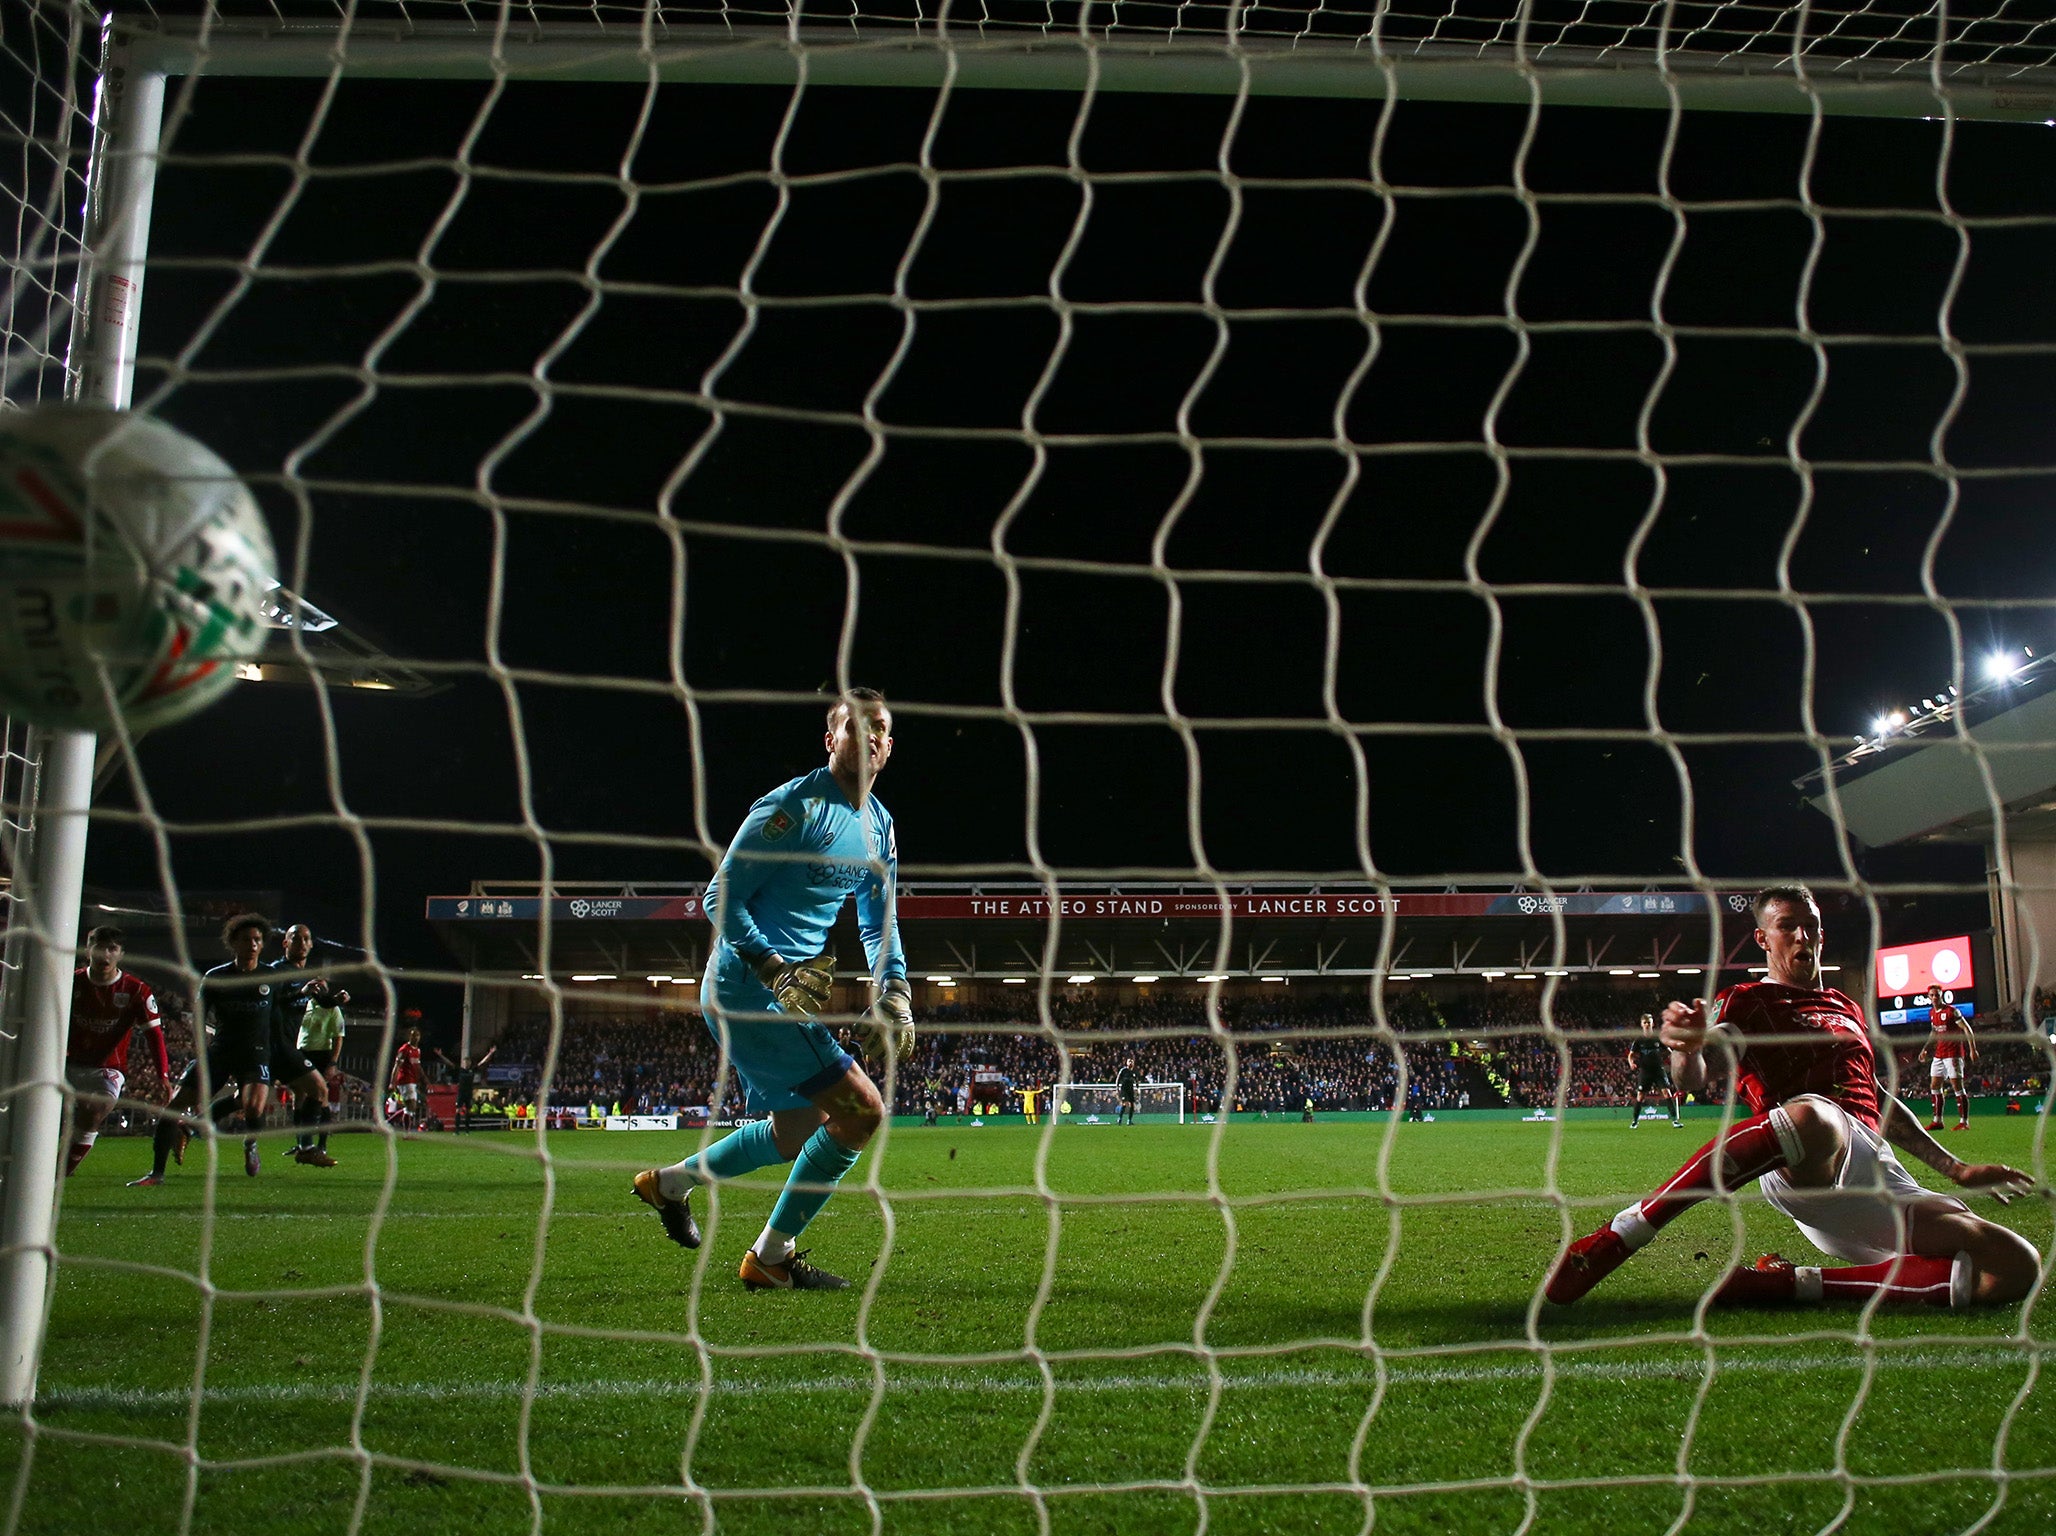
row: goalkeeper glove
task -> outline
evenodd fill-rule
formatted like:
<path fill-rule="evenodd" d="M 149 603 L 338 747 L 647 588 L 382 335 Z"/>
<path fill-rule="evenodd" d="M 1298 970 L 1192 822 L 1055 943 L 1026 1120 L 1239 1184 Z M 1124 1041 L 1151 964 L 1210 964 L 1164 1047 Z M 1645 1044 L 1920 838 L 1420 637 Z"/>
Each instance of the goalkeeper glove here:
<path fill-rule="evenodd" d="M 788 961 L 774 954 L 756 964 L 756 974 L 772 994 L 779 1008 L 785 1012 L 812 1019 L 827 1002 L 833 979 L 833 952 L 825 952 L 800 961 Z"/>
<path fill-rule="evenodd" d="M 914 1048 L 916 1033 L 912 1012 L 912 999 L 910 984 L 903 979 L 887 980 L 877 994 L 869 1023 L 869 1047 L 867 1053 L 876 1059 L 888 1061 L 905 1058 Z"/>

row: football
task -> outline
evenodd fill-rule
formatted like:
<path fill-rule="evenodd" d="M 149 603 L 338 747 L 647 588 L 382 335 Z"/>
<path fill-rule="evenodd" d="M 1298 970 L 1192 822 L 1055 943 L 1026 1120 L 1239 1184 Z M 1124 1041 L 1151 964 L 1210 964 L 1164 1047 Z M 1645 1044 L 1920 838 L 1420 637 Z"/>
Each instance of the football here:
<path fill-rule="evenodd" d="M 117 716 L 132 734 L 181 719 L 220 697 L 237 680 L 237 664 L 257 656 L 266 641 L 265 600 L 277 583 L 275 553 L 266 523 L 250 491 L 219 456 L 190 436 L 148 416 L 83 405 L 53 405 L 0 415 L 0 710 L 40 726 L 99 732 L 113 729 Z"/>

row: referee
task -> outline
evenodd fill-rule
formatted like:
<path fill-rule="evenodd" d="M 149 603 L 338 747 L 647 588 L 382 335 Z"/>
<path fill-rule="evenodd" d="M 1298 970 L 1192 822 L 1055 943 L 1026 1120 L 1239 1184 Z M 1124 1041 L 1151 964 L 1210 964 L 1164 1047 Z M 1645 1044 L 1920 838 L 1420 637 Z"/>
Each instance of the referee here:
<path fill-rule="evenodd" d="M 464 1133 L 470 1129 L 470 1122 L 473 1115 L 476 1083 L 486 1064 L 497 1051 L 497 1044 L 475 1061 L 466 1054 L 458 1061 L 453 1061 L 438 1048 L 433 1052 L 443 1063 L 454 1070 L 456 1093 L 453 1133 Z"/>
<path fill-rule="evenodd" d="M 269 969 L 279 977 L 279 1021 L 272 1047 L 272 1079 L 294 1093 L 294 1120 L 300 1129 L 294 1152 L 295 1160 L 307 1166 L 334 1167 L 337 1160 L 327 1151 L 327 1135 L 323 1131 L 316 1146 L 313 1128 L 327 1125 L 329 1118 L 328 1079 L 343 1032 L 341 1006 L 349 1001 L 349 993 L 333 987 L 328 977 L 310 965 L 314 939 L 310 926 L 299 922 L 285 930 L 284 957 Z M 309 1024 L 318 1009 L 321 1015 L 310 1036 Z"/>

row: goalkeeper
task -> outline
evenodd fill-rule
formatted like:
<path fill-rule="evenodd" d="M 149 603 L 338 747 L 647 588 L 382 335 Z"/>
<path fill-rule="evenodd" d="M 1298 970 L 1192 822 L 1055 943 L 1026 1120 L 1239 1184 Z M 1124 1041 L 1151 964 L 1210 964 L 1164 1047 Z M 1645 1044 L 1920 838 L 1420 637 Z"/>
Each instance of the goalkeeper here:
<path fill-rule="evenodd" d="M 742 1080 L 750 1112 L 764 1116 L 677 1164 L 636 1174 L 633 1192 L 656 1210 L 668 1237 L 691 1249 L 701 1241 L 688 1201 L 696 1186 L 787 1161 L 794 1167 L 765 1228 L 741 1262 L 740 1276 L 748 1289 L 844 1289 L 849 1282 L 807 1263 L 795 1243 L 884 1121 L 884 1102 L 871 1077 L 814 1017 L 828 1002 L 834 971 L 829 935 L 846 898 L 854 894 L 875 993 L 868 1024 L 872 1058 L 890 1063 L 913 1045 L 911 992 L 892 910 L 898 855 L 892 818 L 869 789 L 892 753 L 891 715 L 878 691 L 852 689 L 827 712 L 827 766 L 781 786 L 754 804 L 704 895 L 704 908 L 717 930 L 701 994 L 705 1020 Z"/>

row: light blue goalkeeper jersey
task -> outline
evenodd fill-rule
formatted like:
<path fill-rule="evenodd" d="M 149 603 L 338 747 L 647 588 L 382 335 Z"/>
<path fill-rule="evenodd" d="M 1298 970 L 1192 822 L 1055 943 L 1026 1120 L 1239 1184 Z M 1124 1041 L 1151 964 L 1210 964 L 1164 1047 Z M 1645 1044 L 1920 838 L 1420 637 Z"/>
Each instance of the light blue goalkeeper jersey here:
<path fill-rule="evenodd" d="M 907 966 L 897 929 L 889 914 L 888 892 L 897 886 L 897 850 L 893 819 L 874 794 L 860 815 L 826 766 L 773 790 L 753 805 L 704 894 L 704 910 L 717 927 L 719 946 L 752 966 L 773 953 L 790 961 L 821 954 L 845 899 L 855 895 L 861 936 L 873 976 L 886 980 L 905 979 Z"/>

